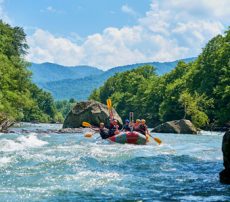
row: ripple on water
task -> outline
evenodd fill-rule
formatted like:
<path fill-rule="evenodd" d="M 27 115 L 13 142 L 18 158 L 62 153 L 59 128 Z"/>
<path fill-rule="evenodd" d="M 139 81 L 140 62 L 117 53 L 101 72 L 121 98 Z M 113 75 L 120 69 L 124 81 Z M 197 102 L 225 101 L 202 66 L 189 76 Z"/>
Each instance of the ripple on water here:
<path fill-rule="evenodd" d="M 0 135 L 0 201 L 95 201 L 111 201 L 138 200 L 151 201 L 155 200 L 168 201 L 228 201 L 230 191 L 228 187 L 219 184 L 218 179 L 218 173 L 222 168 L 220 145 L 221 141 L 221 136 L 214 136 L 208 135 L 204 136 L 176 135 L 172 135 L 158 134 L 165 144 L 158 146 L 153 142 L 149 145 L 144 146 L 130 145 L 110 144 L 106 141 L 96 140 L 97 136 L 90 139 L 83 138 L 83 134 L 42 134 L 32 133 L 24 135 L 21 132 L 10 136 Z"/>

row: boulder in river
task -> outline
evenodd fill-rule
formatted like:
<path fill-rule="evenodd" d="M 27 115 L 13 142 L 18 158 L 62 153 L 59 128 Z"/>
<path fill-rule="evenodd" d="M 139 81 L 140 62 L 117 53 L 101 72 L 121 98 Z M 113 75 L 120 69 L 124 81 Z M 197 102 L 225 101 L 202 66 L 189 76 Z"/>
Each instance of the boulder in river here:
<path fill-rule="evenodd" d="M 176 120 L 163 123 L 154 128 L 153 128 L 152 132 L 164 133 L 168 133 L 187 134 L 197 134 L 197 129 L 192 123 L 190 120 L 182 119 L 180 120 Z"/>
<path fill-rule="evenodd" d="M 226 184 L 230 184 L 230 130 L 228 131 L 227 131 L 223 137 L 222 145 L 222 149 L 223 155 L 224 165 L 225 169 L 219 173 L 220 181 L 222 183 Z"/>
<path fill-rule="evenodd" d="M 85 122 L 89 122 L 92 125 L 99 126 L 99 122 L 103 122 L 107 125 L 109 122 L 109 112 L 106 105 L 103 104 L 96 101 L 86 101 L 84 102 L 80 102 L 76 104 L 73 108 L 68 114 L 64 121 L 63 128 L 77 128 L 82 127 L 82 122 L 87 121 Z M 118 114 L 113 108 L 113 114 L 115 119 L 118 120 L 119 124 L 122 124 L 122 120 Z"/>

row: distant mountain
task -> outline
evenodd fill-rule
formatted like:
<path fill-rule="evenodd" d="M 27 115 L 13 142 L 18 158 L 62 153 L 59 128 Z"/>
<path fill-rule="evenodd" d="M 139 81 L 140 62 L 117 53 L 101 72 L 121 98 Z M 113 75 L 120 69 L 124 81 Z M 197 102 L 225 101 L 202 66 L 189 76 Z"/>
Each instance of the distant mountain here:
<path fill-rule="evenodd" d="M 170 71 L 174 68 L 175 68 L 177 64 L 180 60 L 175 60 L 177 61 L 167 62 L 156 62 L 140 63 L 134 64 L 123 66 L 116 67 L 112 68 L 103 74 L 109 77 L 114 75 L 115 73 L 122 72 L 126 71 L 131 70 L 140 66 L 146 65 L 150 65 L 155 67 L 156 68 L 156 72 L 159 76 L 160 75 L 164 74 Z M 196 59 L 194 56 L 193 58 L 189 58 L 183 59 L 182 60 L 187 63 L 194 61 Z"/>
<path fill-rule="evenodd" d="M 78 79 L 93 75 L 98 75 L 102 73 L 103 73 L 103 71 L 98 69 L 99 68 L 88 66 L 72 66 L 74 67 L 64 66 L 60 65 L 51 63 L 44 63 L 40 64 L 32 63 L 32 64 L 28 69 L 33 72 L 32 79 L 35 83 L 42 83 L 67 79 Z"/>
<path fill-rule="evenodd" d="M 138 67 L 147 64 L 156 67 L 156 70 L 157 74 L 161 75 L 166 73 L 172 70 L 176 66 L 179 61 L 178 59 L 178 61 L 168 62 L 157 62 L 143 63 L 116 67 L 104 72 L 102 70 L 100 74 L 90 74 L 87 76 L 83 78 L 77 79 L 72 79 L 70 78 L 56 81 L 46 82 L 40 83 L 42 82 L 37 82 L 38 85 L 42 88 L 52 93 L 55 99 L 59 100 L 66 99 L 74 98 L 78 100 L 86 100 L 91 93 L 94 89 L 99 87 L 110 77 L 116 74 L 117 73 L 127 71 Z M 189 58 L 187 59 L 183 59 L 186 63 L 194 61 L 197 58 Z"/>

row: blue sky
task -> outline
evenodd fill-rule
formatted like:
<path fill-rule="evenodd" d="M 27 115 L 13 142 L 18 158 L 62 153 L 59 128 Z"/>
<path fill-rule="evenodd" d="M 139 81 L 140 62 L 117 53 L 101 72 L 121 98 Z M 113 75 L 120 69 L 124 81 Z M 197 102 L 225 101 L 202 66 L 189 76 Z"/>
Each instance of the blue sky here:
<path fill-rule="evenodd" d="M 74 32 L 83 37 L 98 32 L 100 32 L 107 27 L 113 26 L 119 28 L 126 26 L 135 25 L 137 17 L 144 16 L 145 12 L 149 9 L 150 0 L 141 0 L 112 0 L 114 1 L 106 0 L 33 0 L 35 1 L 27 0 L 4 0 L 4 8 L 12 21 L 15 25 L 24 26 L 29 34 L 36 28 L 41 28 L 57 35 L 64 36 Z M 127 13 L 122 11 L 125 7 L 129 7 L 129 4 L 135 12 L 131 15 L 127 15 Z"/>
<path fill-rule="evenodd" d="M 84 64 L 98 67 L 102 69 L 107 69 L 116 66 L 141 62 L 160 61 L 170 61 L 183 58 L 197 56 L 201 51 L 205 44 L 214 36 L 218 34 L 222 34 L 230 24 L 230 0 L 35 0 L 0 0 L 0 18 L 14 26 L 22 26 L 27 34 L 27 40 L 30 48 L 27 60 L 38 63 L 45 62 L 52 62 L 70 66 Z"/>

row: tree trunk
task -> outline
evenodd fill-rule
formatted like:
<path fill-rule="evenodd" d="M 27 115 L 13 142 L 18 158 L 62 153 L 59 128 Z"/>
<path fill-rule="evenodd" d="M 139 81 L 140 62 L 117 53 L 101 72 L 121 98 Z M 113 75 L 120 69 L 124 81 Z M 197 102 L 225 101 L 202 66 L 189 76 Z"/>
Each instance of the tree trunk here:
<path fill-rule="evenodd" d="M 8 128 L 12 126 L 14 123 L 15 122 L 8 120 L 10 119 L 4 118 L 3 117 L 0 121 L 0 132 L 7 132 Z"/>

